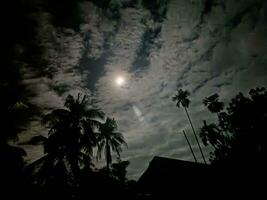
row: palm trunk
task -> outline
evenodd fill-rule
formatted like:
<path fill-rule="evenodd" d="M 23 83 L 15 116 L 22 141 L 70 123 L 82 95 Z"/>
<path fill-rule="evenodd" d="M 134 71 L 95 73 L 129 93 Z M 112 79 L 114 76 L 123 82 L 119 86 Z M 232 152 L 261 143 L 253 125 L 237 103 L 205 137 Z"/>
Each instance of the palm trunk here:
<path fill-rule="evenodd" d="M 190 124 L 196 140 L 197 142 L 197 144 L 199 148 L 201 154 L 204 162 L 206 165 L 206 161 L 203 153 L 198 139 L 194 128 L 190 118 L 187 110 L 186 107 L 184 107 L 186 114 Z"/>
<path fill-rule="evenodd" d="M 197 163 L 197 160 L 192 148 L 190 143 L 188 139 L 184 130 L 183 129 L 183 133 L 189 146 L 191 152 L 196 163 Z"/>

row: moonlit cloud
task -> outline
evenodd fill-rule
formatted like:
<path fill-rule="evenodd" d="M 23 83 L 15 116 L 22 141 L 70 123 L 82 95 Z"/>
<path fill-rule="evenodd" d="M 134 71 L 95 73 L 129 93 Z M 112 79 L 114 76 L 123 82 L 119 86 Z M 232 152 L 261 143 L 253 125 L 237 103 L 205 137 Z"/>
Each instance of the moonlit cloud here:
<path fill-rule="evenodd" d="M 130 163 L 128 177 L 137 179 L 144 170 L 153 156 L 163 156 L 194 161 L 181 131 L 186 130 L 199 160 L 201 159 L 185 115 L 183 109 L 177 109 L 171 99 L 175 92 L 177 86 L 190 90 L 192 103 L 189 108 L 189 112 L 197 129 L 200 127 L 203 119 L 214 120 L 214 116 L 205 109 L 202 104 L 202 99 L 216 92 L 227 102 L 239 91 L 247 92 L 249 88 L 267 85 L 267 59 L 266 18 L 267 2 L 259 0 L 228 1 L 212 1 L 211 7 L 205 7 L 204 1 L 192 0 L 170 0 L 166 7 L 166 16 L 160 20 L 156 20 L 150 11 L 140 5 L 121 8 L 121 20 L 116 20 L 105 16 L 96 5 L 90 2 L 81 4 L 83 21 L 80 25 L 80 30 L 76 31 L 70 28 L 58 27 L 51 23 L 51 14 L 45 12 L 35 13 L 39 23 L 36 40 L 45 49 L 43 57 L 47 64 L 43 67 L 42 74 L 38 73 L 28 64 L 23 65 L 21 72 L 23 76 L 23 84 L 34 93 L 30 101 L 40 107 L 45 112 L 63 105 L 64 99 L 68 93 L 75 94 L 81 91 L 94 96 L 99 100 L 99 105 L 108 115 L 116 119 L 120 130 L 126 138 L 129 148 L 124 150 L 122 159 L 129 159 Z M 32 123 L 28 136 L 37 134 L 37 125 Z M 30 148 L 29 152 L 34 152 L 30 157 L 40 155 Z M 203 146 L 207 158 L 210 149 Z"/>
<path fill-rule="evenodd" d="M 266 39 L 260 39 L 260 31 L 256 31 L 259 36 L 254 36 L 257 25 L 253 31 L 248 27 L 250 11 L 241 15 L 241 23 L 234 27 L 228 25 L 231 20 L 247 10 L 252 1 L 246 6 L 237 4 L 233 5 L 229 0 L 225 5 L 231 14 L 229 17 L 220 5 L 211 8 L 210 13 L 204 16 L 204 20 L 200 21 L 202 5 L 198 3 L 192 4 L 187 1 L 171 1 L 168 7 L 167 18 L 161 25 L 161 32 L 155 39 L 161 46 L 150 47 L 146 59 L 150 64 L 136 75 L 129 63 L 131 53 L 136 49 L 136 54 L 139 47 L 134 46 L 130 49 L 124 47 L 131 38 L 120 45 L 120 52 L 127 56 L 127 60 L 119 54 L 114 53 L 112 60 L 117 61 L 106 66 L 106 70 L 111 70 L 116 66 L 123 66 L 122 70 L 129 70 L 132 78 L 127 95 L 122 98 L 118 98 L 110 92 L 107 96 L 100 96 L 101 99 L 109 98 L 103 105 L 109 112 L 115 114 L 121 128 L 129 142 L 129 148 L 124 155 L 132 161 L 134 166 L 138 156 L 146 162 L 155 155 L 159 155 L 182 159 L 193 160 L 183 136 L 177 134 L 185 128 L 190 136 L 190 130 L 182 109 L 178 111 L 171 99 L 178 84 L 192 93 L 192 104 L 190 108 L 190 113 L 197 128 L 201 126 L 203 118 L 212 120 L 213 116 L 206 111 L 201 103 L 203 98 L 217 91 L 226 102 L 239 91 L 247 92 L 247 89 L 259 85 L 266 85 L 266 81 L 262 78 L 255 80 L 247 74 L 253 69 L 254 77 L 261 77 L 260 71 L 265 74 L 264 69 L 255 63 L 258 59 L 248 55 L 252 48 L 244 48 L 244 45 L 255 45 L 254 52 L 267 46 L 261 45 Z M 104 87 L 107 76 L 102 76 L 99 89 L 105 91 Z M 199 160 L 201 159 L 192 136 L 191 140 Z M 209 149 L 204 147 L 207 158 Z M 116 35 L 121 37 L 124 31 L 120 32 Z M 262 42 L 252 41 L 255 37 Z M 129 104 L 134 105 L 133 109 L 129 109 Z M 134 151 L 135 159 L 130 155 Z M 141 29 L 145 33 L 146 26 Z M 226 17 L 214 17 L 221 15 Z M 262 53 L 267 51 L 259 51 Z"/>

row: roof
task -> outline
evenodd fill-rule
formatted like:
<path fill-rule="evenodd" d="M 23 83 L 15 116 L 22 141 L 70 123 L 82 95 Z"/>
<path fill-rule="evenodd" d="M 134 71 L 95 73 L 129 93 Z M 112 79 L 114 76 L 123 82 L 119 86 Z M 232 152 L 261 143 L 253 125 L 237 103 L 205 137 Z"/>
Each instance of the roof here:
<path fill-rule="evenodd" d="M 179 160 L 168 158 L 155 156 L 150 163 L 147 169 L 140 178 L 137 183 L 139 191 L 146 193 L 168 193 L 177 192 L 177 190 L 183 190 L 183 191 L 187 190 L 196 189 L 199 187 L 199 183 L 210 182 L 209 179 L 211 175 L 211 169 L 210 165 L 209 165 L 181 160 Z"/>

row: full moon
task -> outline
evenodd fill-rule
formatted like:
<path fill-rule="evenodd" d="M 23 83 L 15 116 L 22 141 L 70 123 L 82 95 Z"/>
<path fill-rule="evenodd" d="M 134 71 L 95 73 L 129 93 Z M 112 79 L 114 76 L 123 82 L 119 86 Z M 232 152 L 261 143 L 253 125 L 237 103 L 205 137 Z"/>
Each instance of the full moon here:
<path fill-rule="evenodd" d="M 125 82 L 125 79 L 124 78 L 120 76 L 121 77 L 117 77 L 115 81 L 118 86 L 122 86 Z"/>

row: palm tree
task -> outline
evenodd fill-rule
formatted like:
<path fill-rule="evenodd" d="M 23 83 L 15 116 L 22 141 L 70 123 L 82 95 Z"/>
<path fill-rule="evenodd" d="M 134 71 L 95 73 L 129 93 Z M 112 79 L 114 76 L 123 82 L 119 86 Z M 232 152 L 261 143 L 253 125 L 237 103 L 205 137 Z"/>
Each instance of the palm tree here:
<path fill-rule="evenodd" d="M 200 145 L 194 128 L 192 122 L 188 113 L 187 108 L 188 108 L 191 101 L 188 98 L 188 97 L 190 94 L 187 90 L 177 89 L 177 93 L 172 99 L 172 100 L 177 102 L 176 105 L 179 109 L 181 105 L 184 108 L 185 112 L 190 124 L 196 140 L 201 154 L 204 161 L 205 164 L 206 162 L 206 161 Z"/>
<path fill-rule="evenodd" d="M 231 137 L 222 130 L 219 124 L 219 126 L 213 123 L 209 124 L 204 120 L 203 121 L 203 126 L 200 131 L 200 136 L 205 146 L 211 145 L 214 148 L 214 152 L 211 153 L 210 161 L 212 162 L 216 160 L 215 159 L 219 158 L 223 158 L 227 157 L 229 152 L 231 149 Z"/>
<path fill-rule="evenodd" d="M 209 143 L 216 148 L 216 145 L 221 144 L 221 140 L 220 134 L 221 130 L 216 126 L 217 125 L 213 123 L 211 124 L 207 124 L 206 120 L 204 120 L 203 123 L 204 124 L 202 128 L 201 127 L 200 136 L 201 137 L 205 146 L 209 145 L 207 144 Z"/>
<path fill-rule="evenodd" d="M 118 128 L 115 120 L 110 118 L 107 118 L 105 123 L 101 124 L 99 129 L 100 133 L 99 133 L 97 138 L 98 144 L 98 148 L 97 155 L 98 159 L 100 159 L 103 152 L 104 151 L 106 162 L 107 174 L 109 174 L 110 168 L 112 161 L 111 151 L 116 152 L 116 153 L 120 158 L 120 153 L 122 150 L 122 145 L 127 145 L 123 136 L 120 132 L 117 132 L 117 128 Z"/>
<path fill-rule="evenodd" d="M 208 97 L 206 97 L 203 101 L 204 106 L 206 106 L 210 112 L 215 113 L 216 113 L 219 121 L 219 124 L 223 127 L 225 119 L 225 114 L 224 112 L 220 112 L 224 109 L 224 103 L 220 101 L 219 100 L 219 95 L 216 93 Z M 222 129 L 222 131 L 226 136 L 228 133 L 229 132 L 225 129 Z"/>
<path fill-rule="evenodd" d="M 224 103 L 219 101 L 219 95 L 216 93 L 208 97 L 203 100 L 203 103 L 209 110 L 210 111 L 213 113 L 219 113 L 224 107 Z"/>
<path fill-rule="evenodd" d="M 67 98 L 64 105 L 67 109 L 57 109 L 44 116 L 41 122 L 49 128 L 48 137 L 44 142 L 44 152 L 46 155 L 35 164 L 39 165 L 41 162 L 44 169 L 40 170 L 40 173 L 47 172 L 49 173 L 49 168 L 56 169 L 65 169 L 66 173 L 71 174 L 74 179 L 78 177 L 81 169 L 92 165 L 93 148 L 97 144 L 95 132 L 95 129 L 100 126 L 100 122 L 98 120 L 104 118 L 104 113 L 94 105 L 94 101 L 89 101 L 88 96 L 84 95 L 82 98 L 80 92 L 76 100 L 70 94 Z"/>

